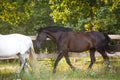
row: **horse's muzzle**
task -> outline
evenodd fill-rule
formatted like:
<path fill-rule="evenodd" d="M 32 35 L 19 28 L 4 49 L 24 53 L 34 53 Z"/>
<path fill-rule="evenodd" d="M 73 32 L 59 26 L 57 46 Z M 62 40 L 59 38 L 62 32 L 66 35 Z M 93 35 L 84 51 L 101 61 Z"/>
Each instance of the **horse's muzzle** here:
<path fill-rule="evenodd" d="M 40 48 L 41 43 L 38 41 L 36 43 L 36 47 L 39 48 Z"/>

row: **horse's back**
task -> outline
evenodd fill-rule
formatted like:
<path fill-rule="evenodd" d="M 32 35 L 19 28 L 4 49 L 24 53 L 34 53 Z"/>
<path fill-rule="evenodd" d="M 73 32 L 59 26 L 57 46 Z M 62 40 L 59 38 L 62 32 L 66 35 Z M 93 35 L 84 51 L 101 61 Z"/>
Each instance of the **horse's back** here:
<path fill-rule="evenodd" d="M 110 37 L 108 35 L 101 32 L 92 31 L 87 33 L 92 37 L 90 38 L 93 38 L 95 42 L 94 41 L 94 46 L 97 48 L 101 48 L 107 46 L 110 41 Z"/>

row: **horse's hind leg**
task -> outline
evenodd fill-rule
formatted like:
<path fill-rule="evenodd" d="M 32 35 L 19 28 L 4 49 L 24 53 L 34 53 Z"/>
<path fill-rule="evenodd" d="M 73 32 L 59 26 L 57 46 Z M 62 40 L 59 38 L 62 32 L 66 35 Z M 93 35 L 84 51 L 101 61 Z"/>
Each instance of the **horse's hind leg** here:
<path fill-rule="evenodd" d="M 108 69 L 109 67 L 110 69 L 110 63 L 109 58 L 105 52 L 105 50 L 103 49 L 99 49 L 98 51 L 102 56 L 106 63 Z"/>
<path fill-rule="evenodd" d="M 20 59 L 21 65 L 18 71 L 18 74 L 20 74 L 24 67 L 26 62 L 26 58 L 20 54 L 18 54 L 18 55 Z"/>
<path fill-rule="evenodd" d="M 61 54 L 60 52 L 56 60 L 55 61 L 53 71 L 54 74 L 56 72 L 56 68 L 58 64 L 58 63 L 61 59 L 63 56 L 62 52 Z"/>
<path fill-rule="evenodd" d="M 97 51 L 93 48 L 94 49 L 90 49 L 90 57 L 91 61 L 88 67 L 89 68 L 91 68 L 95 62 L 96 61 L 95 56 L 95 51 Z"/>
<path fill-rule="evenodd" d="M 25 72 L 29 74 L 28 65 L 28 63 L 26 61 L 24 65 L 25 71 Z"/>

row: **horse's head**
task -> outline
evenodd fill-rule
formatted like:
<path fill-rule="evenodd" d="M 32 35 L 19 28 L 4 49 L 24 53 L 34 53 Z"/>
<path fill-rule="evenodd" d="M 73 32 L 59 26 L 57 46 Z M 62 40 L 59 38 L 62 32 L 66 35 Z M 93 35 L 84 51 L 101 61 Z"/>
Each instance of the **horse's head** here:
<path fill-rule="evenodd" d="M 36 38 L 36 45 L 39 49 L 41 45 L 44 40 L 46 40 L 47 36 L 47 34 L 43 31 L 45 30 L 40 29 L 42 30 L 39 29 L 37 30 L 38 34 Z"/>
<path fill-rule="evenodd" d="M 37 30 L 38 34 L 37 38 L 36 39 L 37 43 L 37 47 L 40 47 L 41 43 L 45 40 L 46 40 L 47 37 L 56 42 L 56 40 L 58 40 L 62 32 L 66 32 L 73 31 L 72 29 L 63 27 L 51 26 L 46 26 L 48 27 L 40 28 Z"/>

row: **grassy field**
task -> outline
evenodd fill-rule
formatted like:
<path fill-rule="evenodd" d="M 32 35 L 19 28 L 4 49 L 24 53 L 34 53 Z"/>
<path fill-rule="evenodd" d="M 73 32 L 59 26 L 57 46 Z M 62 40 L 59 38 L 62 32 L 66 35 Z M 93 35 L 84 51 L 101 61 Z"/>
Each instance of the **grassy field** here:
<path fill-rule="evenodd" d="M 105 65 L 102 58 L 101 57 L 97 57 L 96 63 L 94 64 L 92 69 L 90 70 L 87 69 L 88 66 L 90 62 L 89 57 L 84 57 L 86 58 L 77 58 L 79 59 L 71 58 L 72 65 L 73 64 L 76 68 L 75 72 L 74 70 L 73 72 L 68 65 L 66 63 L 63 57 L 63 59 L 62 59 L 58 65 L 57 70 L 58 71 L 54 74 L 52 73 L 53 65 L 54 61 L 49 59 L 50 60 L 46 59 L 42 60 L 43 61 L 38 61 L 38 66 L 37 66 L 39 70 L 40 71 L 36 72 L 36 75 L 34 75 L 31 73 L 30 75 L 26 74 L 24 73 L 26 72 L 22 72 L 22 74 L 18 78 L 15 72 L 18 70 L 19 66 L 18 61 L 16 61 L 9 63 L 11 62 L 0 61 L 0 80 L 119 80 L 120 78 L 120 58 L 118 57 L 110 57 L 111 67 L 110 69 L 107 69 L 104 67 Z"/>

